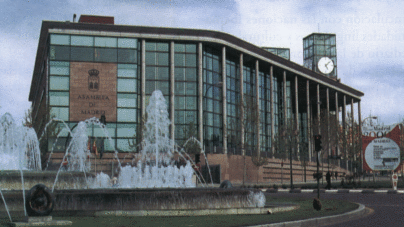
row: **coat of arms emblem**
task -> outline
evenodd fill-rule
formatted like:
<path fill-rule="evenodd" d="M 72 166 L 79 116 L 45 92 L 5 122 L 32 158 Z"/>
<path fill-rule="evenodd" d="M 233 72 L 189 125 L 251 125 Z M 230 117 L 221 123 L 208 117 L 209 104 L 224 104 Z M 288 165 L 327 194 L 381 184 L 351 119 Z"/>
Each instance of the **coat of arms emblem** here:
<path fill-rule="evenodd" d="M 88 80 L 88 89 L 91 91 L 98 91 L 99 89 L 99 71 L 95 69 L 92 69 L 88 71 L 89 75 Z"/>

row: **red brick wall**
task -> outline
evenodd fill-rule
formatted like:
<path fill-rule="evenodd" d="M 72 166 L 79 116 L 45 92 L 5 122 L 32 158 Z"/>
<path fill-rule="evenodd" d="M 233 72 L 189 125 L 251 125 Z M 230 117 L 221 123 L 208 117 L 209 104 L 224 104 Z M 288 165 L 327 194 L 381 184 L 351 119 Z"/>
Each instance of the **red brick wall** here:
<path fill-rule="evenodd" d="M 284 161 L 282 168 L 282 160 L 278 159 L 269 159 L 269 164 L 259 167 L 255 166 L 248 155 L 245 157 L 246 175 L 246 183 L 252 184 L 263 183 L 267 184 L 280 183 L 288 184 L 290 181 L 290 165 L 289 160 Z M 207 154 L 208 162 L 209 165 L 221 165 L 221 181 L 229 180 L 233 183 L 243 183 L 244 156 L 238 155 L 213 154 Z M 293 169 L 293 182 L 304 182 L 304 168 L 300 161 L 292 161 Z M 308 162 L 306 168 L 306 181 L 313 181 L 313 174 L 316 170 L 316 163 L 312 162 Z M 330 171 L 338 171 L 339 175 L 346 170 L 330 165 Z M 328 165 L 326 163 L 320 167 L 320 173 L 321 171 L 325 174 L 328 170 Z M 205 165 L 205 157 L 201 154 L 201 164 Z"/>

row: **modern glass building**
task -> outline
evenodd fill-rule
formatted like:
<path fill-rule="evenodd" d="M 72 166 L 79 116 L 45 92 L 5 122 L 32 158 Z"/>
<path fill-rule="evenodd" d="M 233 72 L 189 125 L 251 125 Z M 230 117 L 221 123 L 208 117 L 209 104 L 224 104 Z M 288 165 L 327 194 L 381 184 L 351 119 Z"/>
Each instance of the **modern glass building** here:
<path fill-rule="evenodd" d="M 97 144 L 107 151 L 136 152 L 136 146 L 139 142 L 142 122 L 145 118 L 145 111 L 151 93 L 157 89 L 161 90 L 167 101 L 172 124 L 170 130 L 171 136 L 180 146 L 189 136 L 194 136 L 204 143 L 206 153 L 261 155 L 267 157 L 277 157 L 277 150 L 273 144 L 284 131 L 286 125 L 292 126 L 296 135 L 311 148 L 312 135 L 320 133 L 330 135 L 330 116 L 335 115 L 337 122 L 340 114 L 346 116 L 346 105 L 356 106 L 359 114 L 362 92 L 231 35 L 215 31 L 190 29 L 115 25 L 112 17 L 88 16 L 82 15 L 78 22 L 43 21 L 39 41 L 29 98 L 32 103 L 32 113 L 38 135 L 40 136 L 50 118 L 54 117 L 65 121 L 71 129 L 80 121 L 93 117 L 99 118 L 105 114 L 109 134 L 112 138 L 113 144 L 108 143 L 101 129 L 95 126 L 89 130 L 89 135 L 98 138 Z M 48 150 L 65 151 L 66 132 L 54 147 L 54 135 L 49 135 Z M 320 124 L 327 124 L 328 131 L 319 131 Z"/>

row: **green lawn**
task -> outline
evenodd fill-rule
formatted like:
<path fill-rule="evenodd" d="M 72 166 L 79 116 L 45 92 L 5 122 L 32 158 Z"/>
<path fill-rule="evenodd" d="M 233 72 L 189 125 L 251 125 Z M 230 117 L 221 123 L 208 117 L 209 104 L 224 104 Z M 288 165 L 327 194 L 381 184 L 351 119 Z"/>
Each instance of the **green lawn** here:
<path fill-rule="evenodd" d="M 344 213 L 356 209 L 358 205 L 350 202 L 335 200 L 321 200 L 323 207 L 321 211 L 314 210 L 312 206 L 312 199 L 289 198 L 286 193 L 284 197 L 278 197 L 274 198 L 269 195 L 267 197 L 267 203 L 287 203 L 300 205 L 300 209 L 289 212 L 276 213 L 271 215 L 221 215 L 203 216 L 181 217 L 53 217 L 54 220 L 70 220 L 73 222 L 73 226 L 95 226 L 99 227 L 104 226 L 148 226 L 152 227 L 165 226 L 169 227 L 174 226 L 188 227 L 191 226 L 205 226 L 209 227 L 214 226 L 235 226 L 256 225 L 266 223 L 272 223 L 297 220 L 322 216 L 326 216 Z M 7 217 L 1 217 L 0 222 L 4 227 L 10 221 Z M 18 220 L 16 217 L 12 219 Z"/>

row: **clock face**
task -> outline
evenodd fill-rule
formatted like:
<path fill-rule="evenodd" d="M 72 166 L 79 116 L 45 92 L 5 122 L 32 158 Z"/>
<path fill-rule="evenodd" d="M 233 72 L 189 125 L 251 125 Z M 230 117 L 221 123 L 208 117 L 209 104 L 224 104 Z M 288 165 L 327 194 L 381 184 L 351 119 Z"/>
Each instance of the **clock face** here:
<path fill-rule="evenodd" d="M 334 64 L 332 60 L 330 58 L 326 57 L 323 57 L 319 60 L 318 65 L 318 69 L 324 74 L 328 74 L 332 72 L 334 68 Z"/>

